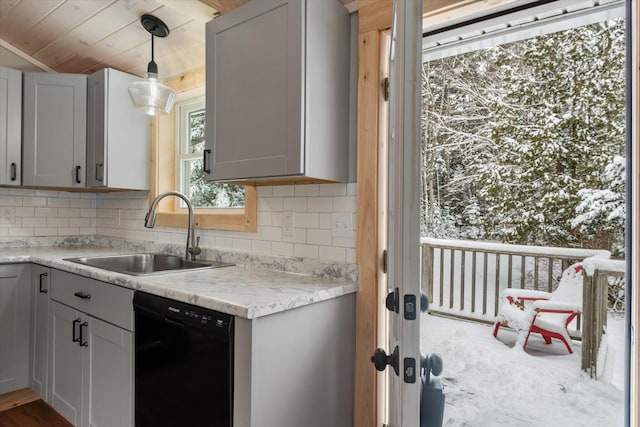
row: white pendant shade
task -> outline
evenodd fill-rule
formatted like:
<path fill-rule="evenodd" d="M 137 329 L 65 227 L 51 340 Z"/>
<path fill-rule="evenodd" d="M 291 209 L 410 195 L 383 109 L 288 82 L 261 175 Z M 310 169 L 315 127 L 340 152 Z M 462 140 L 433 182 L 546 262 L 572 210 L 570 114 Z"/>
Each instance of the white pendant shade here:
<path fill-rule="evenodd" d="M 168 87 L 162 84 L 158 79 L 158 75 L 155 73 L 147 72 L 145 80 L 136 81 L 130 84 L 128 90 L 134 107 L 139 111 L 148 115 L 165 115 L 169 113 L 175 100 L 175 93 Z"/>

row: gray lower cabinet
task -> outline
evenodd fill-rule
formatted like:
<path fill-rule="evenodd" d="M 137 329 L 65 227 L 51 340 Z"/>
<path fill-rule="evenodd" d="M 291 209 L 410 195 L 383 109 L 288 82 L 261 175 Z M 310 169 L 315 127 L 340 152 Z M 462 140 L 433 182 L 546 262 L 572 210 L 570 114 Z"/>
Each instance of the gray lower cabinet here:
<path fill-rule="evenodd" d="M 205 177 L 210 180 L 227 180 L 285 178 L 302 181 L 306 178 L 328 181 L 346 181 L 348 177 L 349 131 L 349 78 L 350 20 L 347 10 L 338 2 L 311 0 L 263 0 L 248 2 L 206 24 L 206 124 Z"/>
<path fill-rule="evenodd" d="M 51 366 L 49 379 L 51 386 L 51 405 L 75 426 L 89 427 L 133 426 L 133 312 L 132 303 L 133 291 L 73 274 L 51 269 L 51 297 L 54 301 L 52 313 Z"/>
<path fill-rule="evenodd" d="M 353 426 L 355 330 L 355 295 L 351 294 L 251 320 L 236 317 L 234 363 L 234 427 L 295 426 L 315 427 Z"/>
<path fill-rule="evenodd" d="M 29 283 L 30 267 L 26 264 L 19 264 L 15 265 L 0 265 L 0 394 L 28 387 L 29 365 L 29 316 L 30 312 Z"/>
<path fill-rule="evenodd" d="M 50 397 L 48 383 L 48 379 L 51 332 L 49 328 L 50 324 L 51 307 L 50 292 L 50 268 L 35 264 L 34 263 L 31 267 L 31 346 L 30 354 L 31 362 L 29 384 L 32 390 L 40 396 L 45 401 L 50 402 Z"/>
<path fill-rule="evenodd" d="M 87 75 L 26 72 L 23 77 L 23 185 L 28 186 L 57 187 L 85 187 L 87 82 Z"/>
<path fill-rule="evenodd" d="M 105 68 L 88 76 L 87 121 L 87 187 L 103 187 L 140 190 L 149 190 L 150 139 L 150 121 L 148 116 L 135 110 L 128 93 L 128 87 L 130 83 L 141 78 L 117 70 Z"/>
<path fill-rule="evenodd" d="M 22 162 L 22 71 L 1 67 L 0 69 L 0 185 L 21 185 Z"/>

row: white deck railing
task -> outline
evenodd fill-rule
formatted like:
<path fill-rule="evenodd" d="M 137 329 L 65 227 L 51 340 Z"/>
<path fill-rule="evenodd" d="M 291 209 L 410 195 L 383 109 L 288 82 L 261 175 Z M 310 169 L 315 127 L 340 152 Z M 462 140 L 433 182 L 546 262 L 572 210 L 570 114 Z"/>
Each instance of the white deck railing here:
<path fill-rule="evenodd" d="M 423 238 L 421 242 L 422 254 L 421 287 L 429 298 L 429 311 L 485 322 L 494 322 L 498 313 L 501 290 L 508 288 L 515 288 L 554 291 L 563 271 L 573 263 L 588 259 L 583 292 L 583 315 L 577 318 L 570 327 L 574 336 L 583 339 L 582 368 L 589 371 L 592 376 L 596 376 L 595 369 L 601 334 L 606 327 L 607 295 L 609 277 L 623 277 L 625 270 L 624 261 L 609 260 L 609 251 L 565 248 L 512 245 L 470 241 Z"/>

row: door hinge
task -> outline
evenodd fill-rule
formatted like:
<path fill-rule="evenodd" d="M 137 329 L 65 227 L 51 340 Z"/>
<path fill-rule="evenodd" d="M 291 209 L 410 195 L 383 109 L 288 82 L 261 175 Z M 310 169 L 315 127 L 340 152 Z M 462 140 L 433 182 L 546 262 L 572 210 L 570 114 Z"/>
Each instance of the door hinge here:
<path fill-rule="evenodd" d="M 387 101 L 389 100 L 390 90 L 390 82 L 388 77 L 385 77 L 383 83 L 384 96 L 384 100 Z"/>
<path fill-rule="evenodd" d="M 382 265 L 383 273 L 387 274 L 388 272 L 388 252 L 385 248 L 385 250 L 383 250 L 382 259 Z"/>

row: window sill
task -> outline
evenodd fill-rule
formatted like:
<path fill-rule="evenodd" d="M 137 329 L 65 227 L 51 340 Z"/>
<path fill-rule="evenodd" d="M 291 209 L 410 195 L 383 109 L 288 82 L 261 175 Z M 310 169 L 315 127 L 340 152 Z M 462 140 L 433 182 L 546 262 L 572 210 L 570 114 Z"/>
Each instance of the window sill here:
<path fill-rule="evenodd" d="M 237 209 L 227 213 L 219 211 L 212 213 L 194 212 L 194 227 L 200 229 L 210 229 L 230 231 L 257 232 L 257 217 L 256 188 L 251 186 L 245 186 L 245 201 L 246 205 L 244 211 Z M 184 212 L 158 212 L 156 219 L 156 226 L 169 227 L 187 227 L 188 223 L 188 213 Z"/>

